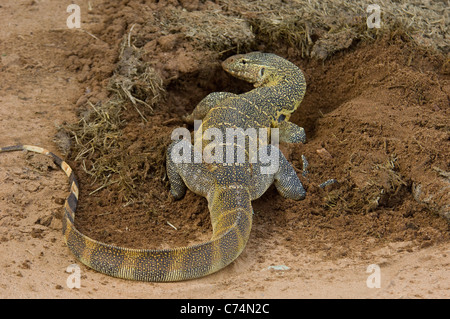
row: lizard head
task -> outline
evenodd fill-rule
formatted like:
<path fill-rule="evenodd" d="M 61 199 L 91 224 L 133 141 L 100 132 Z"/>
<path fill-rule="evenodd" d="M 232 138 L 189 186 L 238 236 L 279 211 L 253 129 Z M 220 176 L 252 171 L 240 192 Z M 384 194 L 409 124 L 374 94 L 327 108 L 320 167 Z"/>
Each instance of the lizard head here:
<path fill-rule="evenodd" d="M 280 73 L 278 61 L 280 58 L 274 54 L 257 52 L 252 52 L 247 54 L 241 54 L 232 56 L 222 62 L 222 66 L 225 71 L 238 78 L 254 84 L 256 88 L 266 83 L 272 76 Z"/>

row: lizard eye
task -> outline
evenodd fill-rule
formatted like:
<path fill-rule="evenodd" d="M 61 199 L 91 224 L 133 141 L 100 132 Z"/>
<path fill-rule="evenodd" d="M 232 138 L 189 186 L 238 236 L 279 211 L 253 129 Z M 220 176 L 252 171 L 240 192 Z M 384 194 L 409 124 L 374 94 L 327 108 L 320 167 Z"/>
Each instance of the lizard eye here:
<path fill-rule="evenodd" d="M 243 65 L 246 65 L 247 61 L 244 59 L 242 59 L 241 62 Z"/>
<path fill-rule="evenodd" d="M 283 114 L 281 114 L 278 119 L 278 122 L 281 122 L 285 120 L 286 116 Z"/>
<path fill-rule="evenodd" d="M 263 78 L 261 77 L 263 77 L 265 72 L 265 68 L 261 68 L 259 71 L 259 77 Z"/>

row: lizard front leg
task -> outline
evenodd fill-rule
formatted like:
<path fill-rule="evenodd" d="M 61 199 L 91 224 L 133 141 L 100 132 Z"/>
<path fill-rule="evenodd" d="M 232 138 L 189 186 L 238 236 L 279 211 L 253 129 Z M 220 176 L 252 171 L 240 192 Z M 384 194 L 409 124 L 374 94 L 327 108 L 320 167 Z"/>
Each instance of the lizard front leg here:
<path fill-rule="evenodd" d="M 306 141 L 306 136 L 304 128 L 300 127 L 295 124 L 291 122 L 285 121 L 283 121 L 278 124 L 279 132 L 279 138 L 280 142 L 293 143 L 305 143 Z"/>

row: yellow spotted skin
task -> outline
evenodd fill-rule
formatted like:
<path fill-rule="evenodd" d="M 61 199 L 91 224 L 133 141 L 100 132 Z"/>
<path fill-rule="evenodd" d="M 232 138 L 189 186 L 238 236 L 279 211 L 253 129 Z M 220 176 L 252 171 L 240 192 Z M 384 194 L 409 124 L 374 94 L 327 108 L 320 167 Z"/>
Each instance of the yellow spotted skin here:
<path fill-rule="evenodd" d="M 194 192 L 207 198 L 210 211 L 213 230 L 212 238 L 208 241 L 197 245 L 163 250 L 131 249 L 110 245 L 94 240 L 79 232 L 74 226 L 74 222 L 79 193 L 79 186 L 74 173 L 68 164 L 59 157 L 43 148 L 27 145 L 19 145 L 0 148 L 0 153 L 15 151 L 30 151 L 50 156 L 69 178 L 70 193 L 65 202 L 62 232 L 67 246 L 80 261 L 91 268 L 108 275 L 126 279 L 145 281 L 178 281 L 201 277 L 220 270 L 236 259 L 245 247 L 251 231 L 253 210 L 250 202 L 261 196 L 273 182 L 283 197 L 299 200 L 305 198 L 305 192 L 294 170 L 284 157 L 281 152 L 276 153 L 279 158 L 279 168 L 274 174 L 261 174 L 259 168 L 263 165 L 259 162 L 251 163 L 247 155 L 243 163 L 196 162 L 184 163 L 174 163 L 171 152 L 174 147 L 187 141 L 174 141 L 169 147 L 167 153 L 167 173 L 171 186 L 170 192 L 177 200 L 183 196 L 187 187 Z M 255 89 L 240 95 L 224 92 L 211 93 L 201 101 L 194 111 L 186 120 L 202 119 L 202 131 L 212 128 L 218 128 L 224 134 L 227 128 L 261 128 L 278 127 L 280 131 L 280 140 L 293 143 L 304 142 L 305 138 L 303 129 L 288 121 L 290 115 L 299 105 L 305 92 L 306 86 L 303 74 L 295 65 L 273 54 L 255 52 L 244 55 L 234 56 L 223 62 L 223 68 L 233 75 L 255 84 Z M 264 146 L 270 151 L 276 151 L 273 146 Z M 232 144 L 235 150 L 240 147 L 236 144 Z M 198 133 L 197 138 L 202 136 Z"/>

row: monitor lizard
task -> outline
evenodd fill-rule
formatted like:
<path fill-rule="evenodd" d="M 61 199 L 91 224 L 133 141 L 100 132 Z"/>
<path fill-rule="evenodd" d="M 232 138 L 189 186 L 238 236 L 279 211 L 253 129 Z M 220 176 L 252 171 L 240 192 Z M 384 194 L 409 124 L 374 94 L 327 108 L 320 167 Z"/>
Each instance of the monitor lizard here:
<path fill-rule="evenodd" d="M 74 255 L 84 264 L 102 273 L 121 278 L 145 281 L 178 281 L 196 278 L 210 274 L 224 268 L 239 256 L 248 241 L 252 224 L 253 212 L 251 201 L 261 197 L 273 182 L 282 196 L 295 200 L 305 199 L 306 193 L 293 168 L 279 150 L 273 145 L 265 144 L 258 138 L 259 146 L 267 153 L 278 155 L 278 165 L 275 173 L 261 174 L 261 169 L 264 165 L 260 160 L 252 161 L 246 149 L 244 162 L 232 161 L 208 161 L 207 157 L 200 162 L 193 161 L 195 154 L 191 147 L 191 161 L 186 163 L 176 163 L 171 152 L 182 143 L 189 147 L 187 140 L 175 140 L 168 148 L 166 156 L 166 167 L 170 185 L 170 192 L 175 199 L 180 199 L 188 189 L 207 198 L 214 233 L 209 241 L 191 246 L 166 249 L 133 249 L 106 244 L 88 237 L 76 229 L 74 222 L 79 194 L 79 185 L 73 171 L 67 163 L 55 154 L 43 148 L 29 145 L 19 145 L 0 148 L 0 152 L 27 150 L 49 156 L 69 177 L 70 193 L 64 204 L 64 212 L 62 229 L 65 242 Z M 249 128 L 278 128 L 280 141 L 291 143 L 306 142 L 304 129 L 289 121 L 290 115 L 297 109 L 305 94 L 306 84 L 302 71 L 294 64 L 274 54 L 256 52 L 229 57 L 222 63 L 223 69 L 236 77 L 254 84 L 254 89 L 241 95 L 227 92 L 214 92 L 205 97 L 185 120 L 190 122 L 196 119 L 202 119 L 201 130 L 197 130 L 196 138 L 204 138 L 203 134 L 210 128 L 215 128 L 226 135 L 227 128 L 241 128 L 245 130 Z M 231 148 L 237 152 L 243 147 L 233 141 Z M 202 150 L 208 147 L 203 139 Z M 226 141 L 214 145 L 226 146 Z"/>

